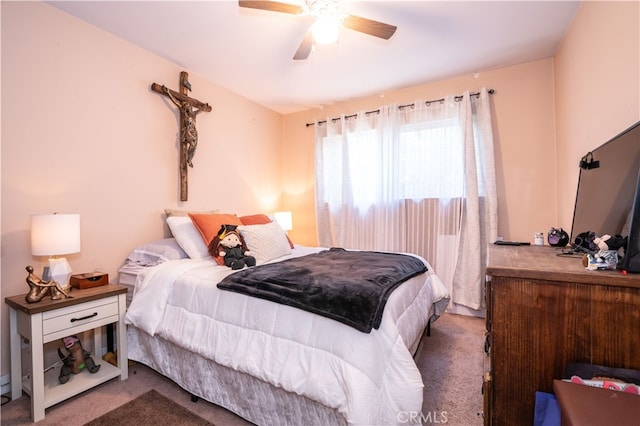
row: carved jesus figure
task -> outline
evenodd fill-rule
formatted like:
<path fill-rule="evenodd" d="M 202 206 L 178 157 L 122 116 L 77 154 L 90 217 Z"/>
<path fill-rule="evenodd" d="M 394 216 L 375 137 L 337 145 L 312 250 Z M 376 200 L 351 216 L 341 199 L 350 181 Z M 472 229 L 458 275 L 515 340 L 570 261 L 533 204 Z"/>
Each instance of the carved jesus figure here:
<path fill-rule="evenodd" d="M 198 135 L 196 127 L 196 115 L 201 112 L 203 108 L 192 107 L 186 100 L 181 102 L 174 97 L 166 86 L 162 85 L 162 90 L 180 110 L 183 123 L 183 126 L 181 130 L 181 143 L 185 145 L 187 156 L 186 160 L 189 167 L 193 167 L 192 160 L 194 156 L 198 139 Z M 206 107 L 209 104 L 205 104 Z"/>

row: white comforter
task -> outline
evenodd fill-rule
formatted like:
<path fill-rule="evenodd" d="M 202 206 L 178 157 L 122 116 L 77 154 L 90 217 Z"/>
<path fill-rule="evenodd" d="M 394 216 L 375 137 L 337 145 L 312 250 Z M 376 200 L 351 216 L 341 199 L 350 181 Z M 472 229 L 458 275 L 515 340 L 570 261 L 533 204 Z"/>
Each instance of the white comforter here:
<path fill-rule="evenodd" d="M 444 305 L 435 309 L 438 315 L 446 308 L 446 289 L 427 263 L 429 271 L 400 285 L 388 298 L 380 328 L 367 335 L 339 322 L 287 306 L 216 288 L 216 284 L 232 271 L 210 259 L 200 260 L 185 259 L 160 264 L 138 278 L 133 299 L 126 315 L 126 322 L 152 335 L 156 335 L 223 365 L 244 372 L 288 391 L 302 395 L 338 410 L 352 424 L 396 424 L 407 418 L 406 412 L 420 413 L 422 406 L 423 382 L 412 356 L 436 301 L 444 299 Z M 316 248 L 296 247 L 292 256 L 298 256 L 321 250 Z"/>

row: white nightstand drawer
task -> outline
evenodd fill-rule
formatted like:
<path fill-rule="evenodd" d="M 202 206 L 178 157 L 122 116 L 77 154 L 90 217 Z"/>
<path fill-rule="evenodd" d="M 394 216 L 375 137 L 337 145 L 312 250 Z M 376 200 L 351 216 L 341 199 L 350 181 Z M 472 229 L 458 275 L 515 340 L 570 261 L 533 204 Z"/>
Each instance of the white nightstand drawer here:
<path fill-rule="evenodd" d="M 45 342 L 49 340 L 47 336 L 53 333 L 57 335 L 67 335 L 79 332 L 96 326 L 101 323 L 105 324 L 114 321 L 114 317 L 117 319 L 119 313 L 118 300 L 117 296 L 109 297 L 59 309 L 43 313 L 43 334 Z"/>

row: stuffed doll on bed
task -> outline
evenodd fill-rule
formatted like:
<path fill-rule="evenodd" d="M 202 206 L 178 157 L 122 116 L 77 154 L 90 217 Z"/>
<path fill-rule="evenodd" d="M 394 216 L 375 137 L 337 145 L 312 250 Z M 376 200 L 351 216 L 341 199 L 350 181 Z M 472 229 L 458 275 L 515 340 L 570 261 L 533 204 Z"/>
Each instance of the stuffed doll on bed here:
<path fill-rule="evenodd" d="M 208 247 L 210 255 L 215 258 L 218 262 L 227 266 L 234 270 L 242 269 L 246 266 L 250 267 L 256 265 L 256 259 L 252 256 L 245 243 L 240 233 L 235 225 L 222 225 L 215 238 L 213 238 Z"/>

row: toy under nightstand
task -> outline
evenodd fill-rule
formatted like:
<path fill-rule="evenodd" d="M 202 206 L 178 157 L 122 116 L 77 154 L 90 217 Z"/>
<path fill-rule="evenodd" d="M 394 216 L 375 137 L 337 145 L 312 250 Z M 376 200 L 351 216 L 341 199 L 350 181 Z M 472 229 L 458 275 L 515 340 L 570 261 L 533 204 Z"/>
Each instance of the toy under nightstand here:
<path fill-rule="evenodd" d="M 45 409 L 108 380 L 120 376 L 121 381 L 128 378 L 126 329 L 124 321 L 127 287 L 110 284 L 97 287 L 71 291 L 72 298 L 53 300 L 46 298 L 36 303 L 26 303 L 24 294 L 5 298 L 5 302 L 9 305 L 11 364 L 11 399 L 20 398 L 23 389 L 31 398 L 31 418 L 35 423 L 45 417 Z M 96 374 L 85 373 L 73 375 L 70 381 L 64 384 L 59 384 L 57 368 L 44 373 L 43 344 L 90 330 L 94 331 L 94 346 L 91 351 L 96 363 L 102 366 Z M 102 325 L 115 324 L 117 337 L 118 365 L 114 366 L 101 359 Z M 22 375 L 21 348 L 21 336 L 29 340 L 31 348 L 31 376 L 23 380 Z"/>

